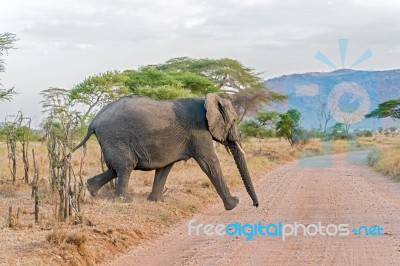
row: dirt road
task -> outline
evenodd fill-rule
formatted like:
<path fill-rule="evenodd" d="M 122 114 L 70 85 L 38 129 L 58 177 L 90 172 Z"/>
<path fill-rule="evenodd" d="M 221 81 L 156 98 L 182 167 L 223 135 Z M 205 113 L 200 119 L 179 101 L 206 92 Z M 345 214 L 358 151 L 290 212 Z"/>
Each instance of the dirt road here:
<path fill-rule="evenodd" d="M 188 235 L 188 221 L 183 222 L 172 228 L 170 233 L 157 239 L 146 242 L 111 262 L 107 265 L 400 265 L 400 184 L 391 181 L 377 173 L 364 164 L 349 164 L 346 153 L 332 156 L 332 164 L 330 168 L 317 169 L 313 168 L 305 168 L 297 162 L 286 164 L 268 173 L 256 182 L 256 188 L 261 205 L 258 209 L 254 208 L 244 188 L 233 194 L 240 197 L 241 202 L 234 211 L 226 212 L 221 202 L 194 216 L 193 226 L 200 224 L 226 225 L 236 222 L 243 224 L 248 223 L 253 224 L 261 221 L 264 226 L 270 223 L 294 224 L 296 222 L 308 226 L 321 222 L 322 226 L 348 224 L 348 229 L 377 226 L 369 232 L 377 234 L 366 236 L 364 228 L 360 230 L 361 235 L 355 235 L 351 230 L 347 236 L 323 236 L 319 234 L 315 236 L 304 236 L 299 228 L 299 236 L 287 236 L 284 241 L 281 236 L 255 236 L 252 240 L 246 241 L 246 236 L 213 235 L 208 237 L 200 227 L 199 236 L 195 236 L 196 230 L 192 228 L 191 235 Z M 352 160 L 361 163 L 365 161 L 366 152 L 358 152 L 348 156 Z M 308 165 L 315 163 L 328 162 L 327 157 L 309 160 Z M 330 226 L 330 234 L 334 234 L 335 228 Z M 284 232 L 290 232 L 290 227 L 286 227 Z M 383 228 L 378 234 L 378 225 Z M 310 233 L 316 231 L 310 226 Z M 269 233 L 275 233 L 271 226 Z M 233 227 L 230 232 L 235 232 Z"/>

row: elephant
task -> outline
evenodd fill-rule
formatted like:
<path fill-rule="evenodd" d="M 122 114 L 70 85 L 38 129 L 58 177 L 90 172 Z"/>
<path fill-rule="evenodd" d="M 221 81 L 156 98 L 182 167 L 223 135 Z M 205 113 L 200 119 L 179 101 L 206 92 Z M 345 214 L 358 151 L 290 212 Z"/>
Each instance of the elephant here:
<path fill-rule="evenodd" d="M 117 178 L 115 193 L 117 197 L 127 197 L 127 188 L 131 172 L 135 170 L 150 171 L 155 169 L 155 175 L 152 190 L 147 199 L 151 201 L 163 201 L 162 193 L 170 170 L 176 162 L 193 158 L 208 177 L 222 200 L 226 210 L 231 210 L 237 206 L 239 199 L 231 195 L 222 173 L 218 158 L 215 152 L 213 141 L 220 142 L 233 157 L 248 193 L 252 200 L 254 206 L 258 207 L 259 204 L 245 160 L 245 155 L 241 145 L 240 135 L 236 121 L 237 113 L 229 100 L 222 98 L 216 94 L 212 93 L 203 98 L 185 98 L 174 100 L 154 100 L 146 97 L 136 96 L 124 96 L 108 104 L 99 111 L 90 124 L 86 135 L 82 141 L 73 149 L 71 153 L 86 143 L 93 133 L 96 137 L 101 147 L 108 170 L 87 180 L 87 188 L 92 196 L 96 196 L 100 188 L 113 179 Z"/>

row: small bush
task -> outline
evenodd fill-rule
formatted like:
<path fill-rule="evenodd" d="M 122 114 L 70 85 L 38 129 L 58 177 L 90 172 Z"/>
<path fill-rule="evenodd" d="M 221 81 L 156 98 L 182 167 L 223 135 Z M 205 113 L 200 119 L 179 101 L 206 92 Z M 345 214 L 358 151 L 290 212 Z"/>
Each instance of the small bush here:
<path fill-rule="evenodd" d="M 77 231 L 70 234 L 67 234 L 67 236 L 65 242 L 72 245 L 76 246 L 79 248 L 83 247 L 83 246 L 87 239 L 86 235 L 82 232 L 77 232 Z"/>
<path fill-rule="evenodd" d="M 368 160 L 368 164 L 371 166 L 373 166 L 377 164 L 381 159 L 381 154 L 377 149 L 373 149 L 368 155 L 367 160 Z"/>
<path fill-rule="evenodd" d="M 66 230 L 54 230 L 54 231 L 49 234 L 48 234 L 46 239 L 48 242 L 53 244 L 59 246 L 65 243 L 75 246 L 79 249 L 81 249 L 86 241 L 87 241 L 87 237 L 86 236 L 82 231 L 76 230 L 70 232 Z"/>
<path fill-rule="evenodd" d="M 47 242 L 51 243 L 57 246 L 58 246 L 65 242 L 66 236 L 66 231 L 62 230 L 54 230 L 54 231 L 49 234 L 48 234 L 46 238 Z"/>
<path fill-rule="evenodd" d="M 357 137 L 372 137 L 373 135 L 373 134 L 371 130 L 365 130 L 359 131 L 361 130 L 355 130 L 354 133 Z"/>

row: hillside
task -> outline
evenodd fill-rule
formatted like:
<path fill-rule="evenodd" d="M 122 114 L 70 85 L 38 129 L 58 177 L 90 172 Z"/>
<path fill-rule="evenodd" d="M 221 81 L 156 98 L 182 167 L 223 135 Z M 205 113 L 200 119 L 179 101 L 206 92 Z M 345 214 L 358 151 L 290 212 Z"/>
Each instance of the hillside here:
<path fill-rule="evenodd" d="M 319 102 L 326 102 L 332 90 L 336 90 L 342 88 L 345 93 L 341 93 L 337 101 L 339 108 L 351 113 L 358 109 L 363 104 L 360 97 L 364 97 L 364 104 L 369 102 L 369 111 L 375 109 L 378 104 L 389 99 L 400 98 L 400 70 L 372 71 L 362 71 L 356 70 L 343 69 L 330 72 L 318 72 L 299 74 L 292 74 L 266 80 L 265 83 L 268 89 L 288 95 L 288 102 L 283 106 L 273 105 L 272 108 L 279 111 L 283 111 L 289 108 L 294 108 L 299 110 L 302 114 L 303 119 L 302 124 L 306 128 L 318 127 L 317 111 L 320 105 Z M 354 124 L 351 128 L 367 128 L 371 129 L 381 127 L 400 126 L 400 122 L 390 119 L 363 119 L 359 122 Z M 332 121 L 328 124 L 331 126 L 337 121 Z"/>

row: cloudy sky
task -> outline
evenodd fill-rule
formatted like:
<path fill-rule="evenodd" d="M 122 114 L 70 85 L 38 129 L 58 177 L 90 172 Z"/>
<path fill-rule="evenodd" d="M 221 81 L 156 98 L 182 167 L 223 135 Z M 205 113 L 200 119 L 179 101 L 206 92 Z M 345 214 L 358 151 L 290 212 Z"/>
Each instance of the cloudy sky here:
<path fill-rule="evenodd" d="M 337 1 L 307 0 L 302 1 L 286 0 L 119 0 L 88 0 L 84 1 L 70 0 L 2 0 L 0 6 L 0 32 L 10 32 L 18 35 L 17 49 L 9 51 L 6 61 L 6 73 L 0 73 L 1 82 L 7 87 L 15 86 L 20 94 L 10 103 L 0 102 L 0 121 L 7 115 L 22 110 L 34 118 L 35 124 L 39 124 L 41 117 L 39 92 L 49 87 L 70 88 L 88 76 L 109 70 L 133 69 L 143 65 L 160 63 L 173 57 L 181 56 L 218 58 L 223 57 L 233 58 L 253 68 L 265 78 L 300 72 L 334 70 L 314 58 L 317 52 L 323 52 L 336 66 L 341 66 L 338 39 L 349 39 L 345 67 L 350 66 L 368 47 L 372 50 L 373 56 L 355 68 L 360 69 L 387 69 L 400 68 L 400 0 L 341 0 Z"/>

